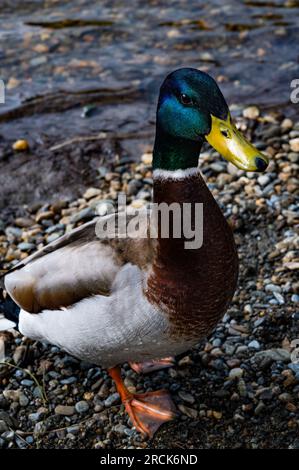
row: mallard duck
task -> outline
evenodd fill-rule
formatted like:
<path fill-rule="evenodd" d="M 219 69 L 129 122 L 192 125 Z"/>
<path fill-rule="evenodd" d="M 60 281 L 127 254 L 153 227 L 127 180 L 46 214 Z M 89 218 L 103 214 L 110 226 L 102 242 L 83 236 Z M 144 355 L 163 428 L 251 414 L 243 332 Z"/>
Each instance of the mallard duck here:
<path fill-rule="evenodd" d="M 173 357 L 190 349 L 213 330 L 227 309 L 236 288 L 238 272 L 238 259 L 232 231 L 202 177 L 198 167 L 198 161 L 202 145 L 206 140 L 226 159 L 245 171 L 264 171 L 269 161 L 242 136 L 233 123 L 227 104 L 216 82 L 208 74 L 192 68 L 182 68 L 168 75 L 161 86 L 157 109 L 156 135 L 153 153 L 153 199 L 155 203 L 203 204 L 203 244 L 195 249 L 185 249 L 185 235 L 162 237 L 158 226 L 158 237 L 152 238 L 148 235 L 143 238 L 99 238 L 96 234 L 97 219 L 81 226 L 28 257 L 5 276 L 5 289 L 18 308 L 16 312 L 11 305 L 3 308 L 9 318 L 17 321 L 20 333 L 30 338 L 49 342 L 60 347 L 76 357 L 107 368 L 113 380 L 134 426 L 142 433 L 152 436 L 161 424 L 176 417 L 177 411 L 168 392 L 163 390 L 140 394 L 130 393 L 122 381 L 120 365 L 128 361 L 137 372 L 146 372 L 173 365 Z M 104 216 L 107 223 L 116 214 Z"/>

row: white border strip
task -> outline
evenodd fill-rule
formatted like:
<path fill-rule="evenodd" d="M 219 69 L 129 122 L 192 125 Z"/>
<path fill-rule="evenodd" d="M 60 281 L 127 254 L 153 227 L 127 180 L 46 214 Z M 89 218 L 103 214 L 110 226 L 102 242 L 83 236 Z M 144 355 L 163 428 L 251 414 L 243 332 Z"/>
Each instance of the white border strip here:
<path fill-rule="evenodd" d="M 155 169 L 153 172 L 153 179 L 161 179 L 161 180 L 165 179 L 170 180 L 168 179 L 175 180 L 180 180 L 191 177 L 200 173 L 200 171 L 198 167 L 190 167 L 192 168 L 185 169 L 173 170 Z"/>

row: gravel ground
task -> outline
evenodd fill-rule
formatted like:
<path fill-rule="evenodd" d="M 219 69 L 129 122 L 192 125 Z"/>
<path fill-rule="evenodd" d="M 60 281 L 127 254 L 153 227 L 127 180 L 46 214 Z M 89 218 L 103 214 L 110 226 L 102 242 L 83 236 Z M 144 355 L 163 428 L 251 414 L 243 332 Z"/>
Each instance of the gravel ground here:
<path fill-rule="evenodd" d="M 182 414 L 177 421 L 164 425 L 152 440 L 145 440 L 132 429 L 115 389 L 105 370 L 80 362 L 54 347 L 31 341 L 14 332 L 0 334 L 0 342 L 5 345 L 8 365 L 0 365 L 0 448 L 192 448 L 299 448 L 299 364 L 296 360 L 296 345 L 293 341 L 299 338 L 299 284 L 297 276 L 299 265 L 298 209 L 299 124 L 278 114 L 258 115 L 257 109 L 250 107 L 238 119 L 239 125 L 272 159 L 266 174 L 248 174 L 223 161 L 210 149 L 203 151 L 200 161 L 201 168 L 210 188 L 233 228 L 240 259 L 239 288 L 228 311 L 209 339 L 203 341 L 193 350 L 178 358 L 176 367 L 140 377 L 127 366 L 122 366 L 126 384 L 132 390 L 143 392 L 163 387 L 170 390 Z M 6 211 L 0 221 L 0 253 L 4 270 L 39 247 L 53 240 L 74 227 L 92 218 L 98 210 L 103 211 L 107 201 L 115 201 L 118 191 L 125 190 L 133 207 L 141 207 L 151 199 L 151 154 L 143 154 L 138 163 L 132 163 L 129 157 L 121 157 L 111 170 L 99 167 L 96 187 L 87 188 L 79 200 L 58 200 L 43 206 L 37 205 L 27 207 L 15 214 Z"/>

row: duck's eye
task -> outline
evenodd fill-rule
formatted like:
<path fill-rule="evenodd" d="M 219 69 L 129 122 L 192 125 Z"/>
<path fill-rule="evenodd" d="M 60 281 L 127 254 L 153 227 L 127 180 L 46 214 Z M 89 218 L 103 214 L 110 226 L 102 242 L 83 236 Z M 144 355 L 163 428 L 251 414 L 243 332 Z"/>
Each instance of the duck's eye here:
<path fill-rule="evenodd" d="M 230 138 L 231 136 L 230 137 L 230 133 L 227 129 L 223 129 L 220 131 L 222 135 L 226 138 Z"/>
<path fill-rule="evenodd" d="M 186 105 L 190 105 L 194 102 L 192 100 L 187 94 L 183 93 L 180 95 L 180 99 L 182 103 L 182 104 Z"/>

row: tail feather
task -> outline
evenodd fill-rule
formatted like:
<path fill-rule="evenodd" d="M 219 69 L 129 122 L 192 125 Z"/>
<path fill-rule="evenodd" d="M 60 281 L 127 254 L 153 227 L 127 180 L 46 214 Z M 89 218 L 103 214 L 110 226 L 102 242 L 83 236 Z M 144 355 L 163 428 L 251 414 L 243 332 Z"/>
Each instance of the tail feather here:
<path fill-rule="evenodd" d="M 5 297 L 4 297 L 2 288 L 0 291 L 0 331 L 7 330 L 18 326 L 20 309 L 7 293 Z"/>

